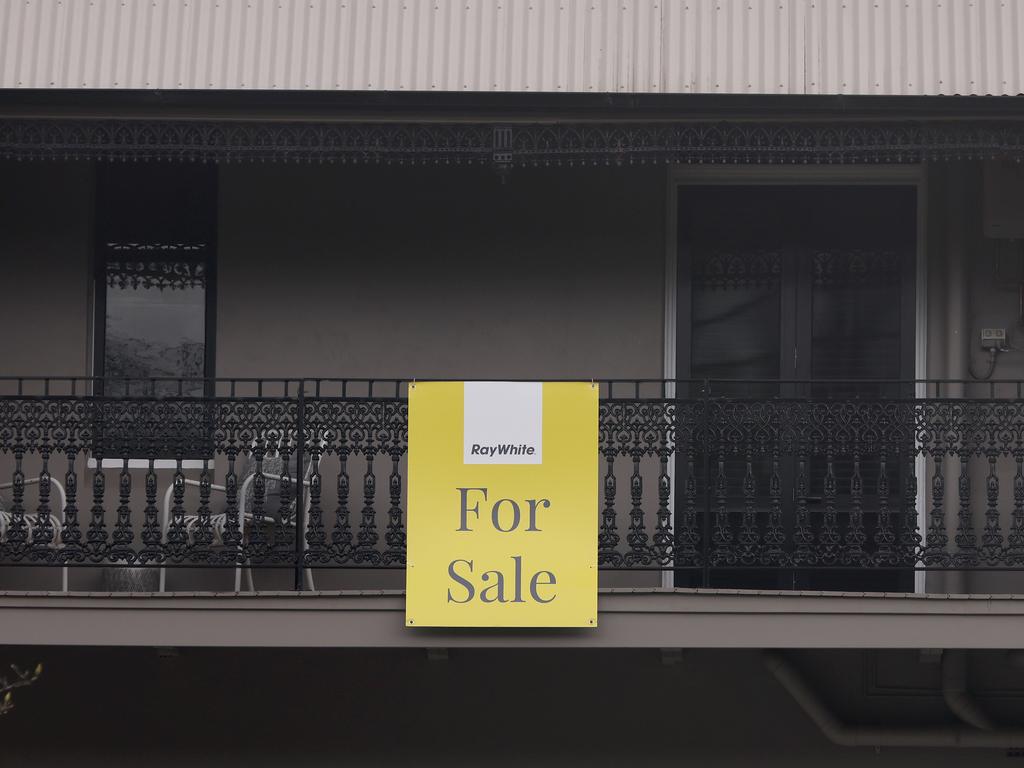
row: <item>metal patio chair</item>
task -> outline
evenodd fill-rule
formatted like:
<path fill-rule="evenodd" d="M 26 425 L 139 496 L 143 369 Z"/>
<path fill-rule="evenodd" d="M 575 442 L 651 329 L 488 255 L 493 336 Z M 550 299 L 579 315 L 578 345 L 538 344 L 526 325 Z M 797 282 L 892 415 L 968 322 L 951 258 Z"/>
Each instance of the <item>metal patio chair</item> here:
<path fill-rule="evenodd" d="M 285 475 L 284 459 L 276 448 L 267 452 L 262 459 L 262 474 L 265 480 L 264 509 L 263 517 L 265 521 L 278 522 L 280 510 L 280 483 Z M 246 528 L 254 523 L 252 511 L 255 496 L 253 486 L 256 476 L 256 462 L 250 454 L 241 475 L 241 482 L 238 488 L 238 513 L 240 534 L 244 537 Z M 227 527 L 227 511 L 211 513 L 209 520 L 216 540 L 221 542 Z M 164 494 L 162 525 L 162 537 L 166 540 L 171 520 L 171 505 L 174 487 L 172 483 Z M 255 591 L 251 564 L 236 568 L 235 591 L 241 591 L 241 578 L 244 569 L 249 591 Z M 184 514 L 185 530 L 191 541 L 199 521 L 198 513 L 190 511 Z M 308 461 L 305 466 L 302 484 L 308 489 L 313 469 L 313 461 Z M 296 522 L 294 498 L 289 505 L 290 515 L 285 525 L 294 529 Z M 311 568 L 305 568 L 305 579 L 309 590 L 315 590 L 315 583 Z M 210 488 L 212 492 L 225 495 L 227 490 L 225 485 L 211 483 Z M 166 588 L 166 568 L 161 567 L 159 589 L 162 593 Z M 293 455 L 289 459 L 289 475 L 294 485 L 296 467 Z M 186 478 L 183 483 L 189 487 L 201 487 L 200 481 Z M 307 516 L 310 508 L 310 499 L 307 493 L 304 505 L 304 512 Z"/>
<path fill-rule="evenodd" d="M 56 488 L 59 504 L 56 515 L 52 510 L 48 515 L 50 525 L 53 531 L 53 538 L 48 546 L 55 547 L 61 547 L 61 536 L 67 502 L 66 492 L 63 485 L 56 478 L 50 477 L 50 485 Z M 13 517 L 8 510 L 1 494 L 0 497 L 0 540 L 4 539 L 13 521 Z M 32 541 L 34 536 L 37 513 L 26 511 L 25 520 L 28 527 L 28 541 Z M 68 566 L 64 565 L 61 572 L 61 590 L 65 592 L 69 591 L 69 573 Z M 24 479 L 24 486 L 40 484 L 42 478 L 38 477 Z M 15 487 L 13 482 L 0 484 L 0 491 L 6 491 Z"/>

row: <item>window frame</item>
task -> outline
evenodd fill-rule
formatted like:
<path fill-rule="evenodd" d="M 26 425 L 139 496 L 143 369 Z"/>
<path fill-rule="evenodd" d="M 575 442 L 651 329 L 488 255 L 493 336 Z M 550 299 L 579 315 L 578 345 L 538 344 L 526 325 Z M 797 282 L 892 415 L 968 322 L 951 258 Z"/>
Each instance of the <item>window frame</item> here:
<path fill-rule="evenodd" d="M 91 371 L 95 382 L 94 391 L 102 395 L 105 378 L 105 363 L 107 316 L 107 267 L 112 255 L 107 247 L 105 233 L 99 223 L 105 220 L 102 209 L 106 202 L 103 198 L 100 181 L 98 175 L 95 182 L 93 221 L 93 346 Z M 207 398 L 214 394 L 213 381 L 216 375 L 217 279 L 217 235 L 219 231 L 219 206 L 215 205 L 213 216 L 213 235 L 202 253 L 205 280 L 204 311 L 204 356 L 203 365 L 204 393 Z M 211 176 L 211 196 L 214 201 L 219 201 L 219 174 L 215 171 Z"/>
<path fill-rule="evenodd" d="M 98 173 L 94 182 L 92 244 L 92 349 L 90 369 L 92 373 L 92 393 L 97 396 L 104 396 L 107 317 L 107 270 L 109 262 L 116 257 L 107 244 L 107 235 L 100 223 L 105 221 L 103 206 L 108 203 L 104 198 Z M 211 198 L 215 201 L 213 215 L 213 235 L 200 254 L 204 269 L 204 319 L 203 398 L 213 397 L 215 393 L 218 264 L 219 204 L 219 175 L 215 170 L 211 175 Z M 87 460 L 88 469 L 124 467 L 124 458 L 105 456 L 100 463 L 91 454 Z M 180 460 L 158 456 L 152 460 L 153 469 L 177 469 Z M 181 469 L 202 469 L 208 464 L 208 460 L 191 457 L 180 461 Z M 133 456 L 128 459 L 129 469 L 144 469 L 150 467 L 150 459 Z M 154 255 L 152 260 L 173 260 Z M 128 252 L 115 258 L 125 258 Z M 117 397 L 119 393 L 114 392 L 110 396 Z"/>
<path fill-rule="evenodd" d="M 926 215 L 929 203 L 925 171 L 921 165 L 879 165 L 873 166 L 712 166 L 678 165 L 669 166 L 666 172 L 665 217 L 665 295 L 663 368 L 666 379 L 685 378 L 691 371 L 690 338 L 688 333 L 679 333 L 679 318 L 692 316 L 688 253 L 678 230 L 679 193 L 686 187 L 715 185 L 764 186 L 794 185 L 799 186 L 842 185 L 853 186 L 896 185 L 914 187 L 916 196 L 916 230 L 912 264 L 907 270 L 914 290 L 908 291 L 901 322 L 913 328 L 911 343 L 906 348 L 907 361 L 900 359 L 916 381 L 914 397 L 925 397 L 926 385 L 920 381 L 928 376 L 928 314 L 927 291 L 928 277 Z M 922 483 L 915 499 L 920 529 L 925 530 L 927 523 L 927 488 Z M 684 471 L 678 461 L 670 463 L 669 475 L 673 488 L 681 489 L 676 480 Z M 925 573 L 918 569 L 913 571 L 914 593 L 925 592 Z M 669 502 L 670 520 L 675 524 L 678 493 L 672 493 Z M 915 463 L 917 476 L 924 476 L 925 456 L 918 456 Z M 676 587 L 674 574 L 663 574 L 662 587 Z M 676 395 L 676 388 L 673 384 L 669 393 Z"/>
<path fill-rule="evenodd" d="M 106 378 L 105 363 L 107 312 L 107 266 L 111 256 L 98 233 L 95 251 L 93 282 L 94 286 L 94 335 L 92 368 L 98 394 L 103 394 L 103 384 Z M 217 263 L 215 242 L 203 254 L 205 284 L 204 289 L 204 342 L 203 373 L 205 397 L 213 396 L 212 381 L 215 377 L 216 349 L 216 315 Z M 172 260 L 154 257 L 153 260 Z"/>

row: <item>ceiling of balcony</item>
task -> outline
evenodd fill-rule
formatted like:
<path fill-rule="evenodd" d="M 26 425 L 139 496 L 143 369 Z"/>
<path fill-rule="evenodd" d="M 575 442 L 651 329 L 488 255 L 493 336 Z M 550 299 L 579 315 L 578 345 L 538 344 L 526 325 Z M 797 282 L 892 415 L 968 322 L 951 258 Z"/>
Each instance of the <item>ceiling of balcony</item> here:
<path fill-rule="evenodd" d="M 1024 92 L 1024 70 L 1019 41 L 1024 38 L 1024 2 L 999 0 L 0 0 L 0 88 L 616 93 L 963 95 L 1014 95 Z"/>

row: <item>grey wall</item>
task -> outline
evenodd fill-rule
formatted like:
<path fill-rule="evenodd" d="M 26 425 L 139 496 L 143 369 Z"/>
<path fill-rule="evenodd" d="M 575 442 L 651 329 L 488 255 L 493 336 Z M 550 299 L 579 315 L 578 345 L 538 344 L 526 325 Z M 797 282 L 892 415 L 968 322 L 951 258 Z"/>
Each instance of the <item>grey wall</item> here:
<path fill-rule="evenodd" d="M 983 375 L 987 372 L 988 354 L 980 348 L 979 338 L 982 327 L 1007 328 L 1012 351 L 999 356 L 993 379 L 1024 379 L 1024 318 L 1019 286 L 1024 282 L 1024 242 L 986 237 L 983 231 L 985 196 L 983 163 L 934 163 L 928 170 L 927 198 L 928 216 L 926 256 L 928 272 L 928 375 L 937 379 L 959 371 L 969 378 L 968 361 L 976 374 Z M 1013 203 L 1024 219 L 1024 198 L 1023 194 Z M 984 393 L 985 387 L 980 385 L 972 391 Z"/>
<path fill-rule="evenodd" d="M 87 375 L 91 328 L 89 264 L 93 207 L 93 177 L 91 165 L 72 163 L 26 163 L 0 162 L 0 349 L 2 353 L 0 375 Z"/>
<path fill-rule="evenodd" d="M 664 169 L 561 169 L 516 171 L 503 184 L 492 171 L 459 167 L 425 168 L 261 165 L 221 167 L 217 372 L 219 376 L 656 377 L 662 374 L 664 241 Z M 89 164 L 29 164 L 0 162 L 0 283 L 6 287 L 0 306 L 0 340 L 5 348 L 1 374 L 88 375 L 91 343 L 90 274 L 93 174 Z"/>
<path fill-rule="evenodd" d="M 999 355 L 994 378 L 1005 379 L 1024 379 L 1024 308 L 1021 304 L 1021 286 L 1024 282 L 1024 241 L 988 238 L 983 233 L 980 211 L 968 231 L 970 326 L 969 347 L 971 351 L 973 368 L 982 375 L 987 371 L 988 355 L 980 348 L 979 339 L 981 328 L 998 327 L 1006 328 L 1013 351 Z M 980 170 L 976 168 L 965 191 L 965 198 L 979 207 L 985 197 Z M 1024 219 L 1024 195 L 1013 198 L 1012 205 L 1018 210 L 1018 219 Z"/>
<path fill-rule="evenodd" d="M 531 377 L 660 377 L 662 373 L 664 243 L 664 169 L 582 169 L 516 170 L 504 183 L 489 169 L 256 165 L 222 167 L 220 198 L 218 372 L 220 376 Z"/>
<path fill-rule="evenodd" d="M 988 373 L 988 353 L 980 348 L 980 332 L 983 327 L 1006 328 L 1013 351 L 1000 354 L 992 380 L 1024 379 L 1024 330 L 1019 283 L 1024 282 L 1024 249 L 1020 242 L 987 238 L 983 231 L 985 200 L 985 167 L 981 162 L 933 163 L 927 170 L 927 220 L 926 253 L 928 276 L 928 319 L 927 348 L 929 379 L 968 379 Z M 1019 574 L 974 573 L 933 573 L 928 576 L 928 591 L 975 592 L 1024 590 L 1024 577 Z M 985 518 L 985 489 L 989 466 L 985 457 L 973 457 L 969 463 L 973 519 L 976 532 L 980 538 Z M 999 457 L 997 464 L 1002 533 L 1005 537 L 1012 524 L 1012 479 L 1016 469 L 1011 457 Z M 947 479 L 945 512 L 948 530 L 953 534 L 957 525 L 959 460 L 951 456 L 943 467 Z M 1020 395 L 1015 384 L 992 387 L 982 381 L 968 386 L 943 385 L 946 396 L 1013 397 Z M 1016 206 L 1024 218 L 1024 194 L 1009 206 Z M 928 483 L 922 483 L 927 490 L 928 505 L 932 500 Z"/>
<path fill-rule="evenodd" d="M 0 376 L 88 375 L 91 343 L 91 277 L 90 264 L 93 205 L 93 167 L 83 163 L 19 163 L 0 161 Z M 60 585 L 60 573 L 27 568 L 19 572 L 7 569 L 0 574 L 6 587 L 36 586 L 52 589 Z M 11 483 L 13 467 L 9 456 L 0 456 L 0 484 Z M 0 393 L 9 394 L 16 391 L 12 382 L 0 382 Z M 11 491 L 0 490 L 0 503 Z"/>

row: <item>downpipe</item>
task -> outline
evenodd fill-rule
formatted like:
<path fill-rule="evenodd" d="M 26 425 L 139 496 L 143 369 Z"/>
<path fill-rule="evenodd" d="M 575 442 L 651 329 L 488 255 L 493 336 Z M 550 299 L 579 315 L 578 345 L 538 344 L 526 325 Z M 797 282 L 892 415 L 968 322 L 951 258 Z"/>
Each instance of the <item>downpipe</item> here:
<path fill-rule="evenodd" d="M 1024 729 L 995 729 L 983 713 L 977 722 L 989 725 L 989 731 L 976 726 L 890 728 L 884 727 L 848 725 L 840 721 L 808 683 L 803 675 L 779 652 L 765 651 L 762 657 L 767 668 L 829 740 L 840 746 L 863 747 L 946 747 L 1015 749 L 1024 747 Z M 980 711 L 965 686 L 966 661 L 952 661 L 948 676 L 944 657 L 943 676 L 943 695 L 947 702 L 952 698 L 962 710 L 950 709 L 967 722 L 962 711 L 975 718 Z M 947 690 L 947 676 L 953 687 Z M 960 677 L 962 668 L 964 677 Z"/>
<path fill-rule="evenodd" d="M 943 650 L 942 657 L 942 689 L 943 697 L 950 711 L 966 724 L 983 731 L 995 730 L 994 724 L 967 688 L 967 655 L 965 650 Z"/>

